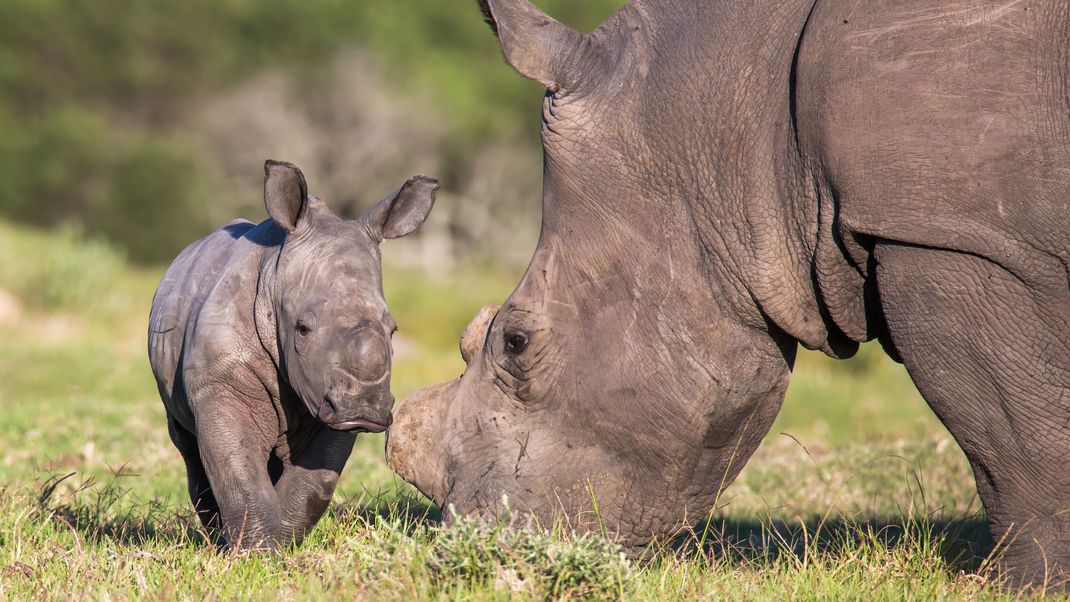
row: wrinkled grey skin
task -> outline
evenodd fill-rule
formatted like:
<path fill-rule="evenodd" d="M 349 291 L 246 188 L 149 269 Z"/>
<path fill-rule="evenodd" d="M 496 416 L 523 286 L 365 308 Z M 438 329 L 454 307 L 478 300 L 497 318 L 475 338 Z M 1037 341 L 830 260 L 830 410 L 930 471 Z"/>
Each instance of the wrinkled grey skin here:
<path fill-rule="evenodd" d="M 1002 560 L 1012 579 L 1032 583 L 1063 580 L 1070 569 L 1070 130 L 1070 3 L 1041 0 L 924 0 L 820 1 L 635 0 L 589 36 L 569 30 L 523 0 L 488 0 L 483 4 L 512 67 L 549 88 L 543 107 L 544 184 L 542 236 L 526 275 L 501 308 L 484 310 L 463 335 L 467 371 L 457 380 L 420 391 L 401 405 L 390 433 L 387 453 L 394 469 L 437 502 L 463 513 L 499 513 L 502 500 L 547 522 L 555 513 L 584 528 L 600 521 L 634 551 L 704 516 L 765 435 L 780 407 L 799 343 L 838 358 L 851 356 L 860 342 L 877 338 L 899 360 L 971 461 L 993 535 L 1008 544 Z"/>
<path fill-rule="evenodd" d="M 382 296 L 380 240 L 407 235 L 422 223 L 432 208 L 438 181 L 418 175 L 352 222 L 339 219 L 320 199 L 308 195 L 303 174 L 291 164 L 267 162 L 264 199 L 271 219 L 256 225 L 240 219 L 185 248 L 167 270 L 153 299 L 149 329 L 149 357 L 167 413 L 170 436 L 186 462 L 189 492 L 200 518 L 213 537 L 239 549 L 263 549 L 300 542 L 326 509 L 359 431 L 381 432 L 390 424 L 393 399 L 390 393 L 391 337 L 396 327 Z"/>

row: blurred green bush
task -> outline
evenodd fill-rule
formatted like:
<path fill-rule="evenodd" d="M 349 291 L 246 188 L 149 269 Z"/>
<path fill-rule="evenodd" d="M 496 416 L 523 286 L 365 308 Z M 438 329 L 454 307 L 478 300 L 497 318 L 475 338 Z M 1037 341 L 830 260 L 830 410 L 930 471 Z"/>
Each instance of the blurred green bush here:
<path fill-rule="evenodd" d="M 84 237 L 82 233 L 71 227 L 64 227 L 50 233 L 0 222 L 0 291 L 9 293 L 28 308 L 41 311 L 70 311 L 76 313 L 89 314 L 108 304 L 110 295 L 123 275 L 125 264 L 124 255 L 105 242 Z"/>
<path fill-rule="evenodd" d="M 44 226 L 74 223 L 119 243 L 135 261 L 163 261 L 209 227 L 213 189 L 222 178 L 212 159 L 185 132 L 199 101 L 267 70 L 285 70 L 312 89 L 331 76 L 330 63 L 344 49 L 361 48 L 383 67 L 385 83 L 402 95 L 429 99 L 447 124 L 440 167 L 447 187 L 471 176 L 474 157 L 490 135 L 535 148 L 540 89 L 503 67 L 493 37 L 483 23 L 474 0 L 392 0 L 388 3 L 353 0 L 188 0 L 180 3 L 155 0 L 5 0 L 0 8 L 0 216 Z M 590 29 L 620 6 L 624 0 L 539 1 L 540 5 L 573 26 Z"/>

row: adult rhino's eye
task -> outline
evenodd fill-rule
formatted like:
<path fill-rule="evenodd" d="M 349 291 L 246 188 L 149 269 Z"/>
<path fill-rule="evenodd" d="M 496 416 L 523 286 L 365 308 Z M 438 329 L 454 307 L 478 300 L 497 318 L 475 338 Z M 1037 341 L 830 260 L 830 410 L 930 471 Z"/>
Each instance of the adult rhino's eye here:
<path fill-rule="evenodd" d="M 297 334 L 302 337 L 306 337 L 310 334 L 312 329 L 304 321 L 299 321 L 295 328 Z"/>
<path fill-rule="evenodd" d="M 522 332 L 505 332 L 505 348 L 506 352 L 515 355 L 522 353 L 527 347 L 529 343 L 529 338 L 527 334 Z"/>

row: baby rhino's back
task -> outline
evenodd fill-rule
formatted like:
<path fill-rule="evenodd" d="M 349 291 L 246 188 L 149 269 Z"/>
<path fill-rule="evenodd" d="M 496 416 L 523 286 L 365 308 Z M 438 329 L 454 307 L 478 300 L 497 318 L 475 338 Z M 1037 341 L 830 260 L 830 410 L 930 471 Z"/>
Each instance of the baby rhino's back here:
<path fill-rule="evenodd" d="M 191 244 L 182 251 L 165 272 L 154 296 L 149 319 L 148 346 L 149 359 L 164 403 L 170 413 L 181 422 L 187 422 L 189 412 L 181 382 L 182 354 L 192 321 L 220 278 L 238 247 L 237 241 L 256 225 L 246 220 L 236 220 Z"/>

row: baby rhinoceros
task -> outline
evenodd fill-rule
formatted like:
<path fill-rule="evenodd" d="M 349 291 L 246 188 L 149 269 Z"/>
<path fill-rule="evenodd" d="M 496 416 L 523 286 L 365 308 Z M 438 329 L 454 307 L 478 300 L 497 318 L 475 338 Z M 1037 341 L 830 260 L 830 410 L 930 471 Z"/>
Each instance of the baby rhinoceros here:
<path fill-rule="evenodd" d="M 333 214 L 319 198 L 308 195 L 304 175 L 292 164 L 267 161 L 264 199 L 270 218 L 258 225 L 242 220 L 233 222 L 185 248 L 165 273 L 152 303 L 149 330 L 149 358 L 167 414 L 170 437 L 185 460 L 189 492 L 197 513 L 213 539 L 236 549 L 265 549 L 301 541 L 326 510 L 359 431 L 385 431 L 391 420 L 391 336 L 396 329 L 382 293 L 380 241 L 413 233 L 431 212 L 438 181 L 417 175 L 355 220 L 346 221 Z"/>

